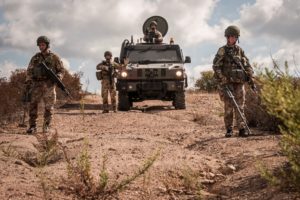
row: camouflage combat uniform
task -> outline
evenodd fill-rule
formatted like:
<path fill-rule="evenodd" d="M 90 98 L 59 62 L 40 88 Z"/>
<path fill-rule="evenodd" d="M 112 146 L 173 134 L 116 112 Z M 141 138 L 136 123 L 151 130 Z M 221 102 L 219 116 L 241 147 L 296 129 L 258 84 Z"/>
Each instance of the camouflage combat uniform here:
<path fill-rule="evenodd" d="M 150 31 L 144 36 L 143 40 L 147 42 L 147 43 L 162 43 L 163 39 L 163 37 L 160 31 L 156 30 L 153 32 L 154 31 Z M 154 42 L 153 41 L 154 38 Z"/>
<path fill-rule="evenodd" d="M 29 114 L 30 118 L 29 123 L 30 127 L 36 127 L 36 120 L 38 116 L 38 103 L 43 99 L 45 108 L 44 114 L 44 126 L 50 126 L 52 118 L 53 113 L 54 105 L 56 101 L 56 96 L 55 85 L 47 76 L 44 71 L 40 66 L 40 62 L 45 62 L 47 66 L 51 69 L 56 73 L 58 77 L 62 79 L 64 72 L 64 68 L 62 63 L 59 57 L 55 54 L 49 51 L 48 55 L 42 55 L 42 53 L 38 53 L 32 57 L 27 70 L 27 75 L 26 82 L 30 81 L 32 85 L 31 101 L 29 107 Z"/>
<path fill-rule="evenodd" d="M 246 80 L 246 77 L 242 69 L 241 70 L 233 60 L 233 58 L 239 58 L 243 65 L 245 69 L 248 76 L 252 78 L 253 70 L 248 59 L 245 54 L 241 47 L 237 45 L 230 46 L 226 45 L 219 49 L 213 61 L 213 69 L 215 73 L 215 76 L 219 82 L 221 86 L 219 92 L 221 100 L 224 101 L 225 113 L 224 118 L 225 126 L 227 130 L 233 128 L 233 115 L 234 109 L 235 111 L 235 118 L 239 129 L 244 129 L 245 125 L 242 119 L 237 112 L 234 108 L 230 98 L 226 95 L 222 89 L 222 85 L 227 85 L 233 94 L 242 112 L 244 112 L 245 94 L 244 84 L 250 80 Z"/>
<path fill-rule="evenodd" d="M 117 73 L 116 75 L 116 70 L 121 66 L 117 63 L 104 61 L 97 65 L 97 70 L 101 70 L 101 84 L 102 88 L 101 89 L 101 93 L 103 101 L 103 109 L 104 111 L 108 111 L 109 109 L 108 99 L 108 95 L 110 94 L 111 102 L 114 112 L 117 109 L 116 104 L 116 85 L 115 80 Z M 108 68 L 112 67 L 111 70 Z"/>
<path fill-rule="evenodd" d="M 151 21 L 150 23 L 150 27 L 146 30 L 143 40 L 147 42 L 148 43 L 162 43 L 163 39 L 163 37 L 160 31 L 157 30 L 157 25 L 158 25 L 156 21 Z M 153 30 L 152 28 L 153 26 Z"/>

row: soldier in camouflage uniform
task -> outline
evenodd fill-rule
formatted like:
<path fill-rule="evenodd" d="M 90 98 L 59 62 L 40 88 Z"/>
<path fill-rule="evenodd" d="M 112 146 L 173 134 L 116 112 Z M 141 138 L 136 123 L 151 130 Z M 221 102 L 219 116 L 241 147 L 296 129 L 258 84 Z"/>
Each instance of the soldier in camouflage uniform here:
<path fill-rule="evenodd" d="M 50 46 L 50 40 L 45 36 L 40 36 L 37 40 L 37 45 L 41 51 L 34 55 L 31 60 L 27 69 L 26 84 L 30 85 L 31 89 L 31 101 L 29 107 L 29 128 L 27 131 L 28 134 L 32 134 L 36 132 L 36 122 L 38 115 L 38 103 L 43 99 L 45 108 L 44 115 L 43 132 L 48 132 L 51 124 L 54 106 L 56 100 L 56 96 L 55 85 L 48 77 L 44 69 L 40 66 L 43 61 L 61 80 L 64 74 L 64 69 L 63 65 L 59 56 L 55 54 L 49 50 Z"/>
<path fill-rule="evenodd" d="M 118 111 L 117 110 L 116 103 L 116 88 L 115 79 L 117 74 L 116 71 L 122 66 L 117 63 L 112 61 L 112 54 L 109 50 L 104 53 L 105 60 L 98 64 L 96 67 L 97 70 L 100 70 L 101 76 L 101 87 L 102 85 L 101 91 L 103 102 L 103 113 L 108 113 L 109 111 L 108 96 L 110 93 L 112 107 L 114 112 Z"/>
<path fill-rule="evenodd" d="M 157 23 L 156 21 L 152 21 L 150 24 L 150 30 L 147 29 L 146 34 L 144 36 L 143 40 L 147 42 L 148 43 L 162 43 L 163 39 L 163 37 L 160 31 L 157 30 Z"/>
<path fill-rule="evenodd" d="M 225 36 L 227 40 L 227 44 L 219 49 L 213 61 L 213 69 L 217 80 L 219 84 L 219 92 L 221 100 L 224 101 L 225 112 L 224 119 L 226 131 L 225 137 L 231 137 L 233 133 L 233 114 L 235 117 L 236 121 L 239 131 L 239 136 L 243 137 L 247 137 L 249 134 L 242 119 L 235 109 L 233 104 L 230 99 L 225 93 L 223 89 L 226 84 L 233 94 L 243 114 L 244 113 L 245 93 L 244 85 L 247 81 L 252 87 L 256 87 L 253 83 L 253 70 L 249 62 L 249 61 L 241 47 L 239 47 L 236 43 L 238 40 L 240 35 L 240 31 L 238 27 L 234 26 L 229 26 L 225 31 Z M 236 64 L 236 59 L 243 64 L 244 70 Z"/>

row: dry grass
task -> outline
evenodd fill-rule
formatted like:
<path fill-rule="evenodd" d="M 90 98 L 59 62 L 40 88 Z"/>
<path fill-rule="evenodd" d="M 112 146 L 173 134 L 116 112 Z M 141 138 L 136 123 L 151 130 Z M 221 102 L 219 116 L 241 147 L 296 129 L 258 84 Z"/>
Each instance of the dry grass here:
<path fill-rule="evenodd" d="M 202 199 L 201 194 L 201 189 L 202 187 L 200 182 L 200 178 L 201 174 L 197 171 L 192 169 L 188 166 L 186 166 L 178 172 L 172 172 L 170 171 L 165 174 L 161 181 L 163 184 L 165 188 L 165 192 L 169 195 L 171 199 L 179 199 L 183 197 L 184 196 L 188 196 L 192 199 L 194 199 L 198 200 Z"/>
<path fill-rule="evenodd" d="M 108 158 L 107 156 L 103 156 L 102 166 L 99 173 L 99 177 L 93 177 L 92 174 L 91 163 L 88 151 L 88 147 L 87 143 L 86 143 L 75 163 L 70 160 L 67 153 L 65 146 L 64 149 L 64 155 L 67 162 L 68 176 L 62 179 L 63 186 L 60 187 L 68 194 L 80 199 L 108 199 L 117 196 L 119 192 L 125 189 L 143 175 L 147 172 L 157 159 L 159 155 L 159 152 L 153 155 L 146 159 L 146 160 L 140 168 L 136 170 L 136 172 L 120 181 L 119 182 L 111 180 L 106 166 Z"/>

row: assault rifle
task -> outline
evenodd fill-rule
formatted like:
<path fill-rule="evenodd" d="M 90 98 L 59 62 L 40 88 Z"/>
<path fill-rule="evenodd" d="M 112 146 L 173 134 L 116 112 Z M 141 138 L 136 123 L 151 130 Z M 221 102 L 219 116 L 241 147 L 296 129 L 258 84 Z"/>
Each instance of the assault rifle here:
<path fill-rule="evenodd" d="M 60 79 L 46 64 L 45 62 L 42 62 L 41 65 L 44 69 L 49 79 L 55 83 L 68 97 L 72 98 L 70 93 Z"/>
<path fill-rule="evenodd" d="M 237 112 L 243 121 L 247 130 L 249 134 L 250 135 L 251 135 L 251 131 L 248 125 L 247 124 L 246 118 L 244 114 L 241 110 L 235 99 L 235 98 L 231 91 L 226 84 L 224 87 L 223 85 L 223 89 L 228 97 L 230 98 L 233 104 L 236 109 Z"/>

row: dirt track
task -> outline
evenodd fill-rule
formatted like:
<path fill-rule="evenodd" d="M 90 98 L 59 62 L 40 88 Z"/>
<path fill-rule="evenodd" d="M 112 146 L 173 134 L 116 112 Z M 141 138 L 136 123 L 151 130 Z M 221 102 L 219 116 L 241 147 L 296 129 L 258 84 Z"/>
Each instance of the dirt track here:
<path fill-rule="evenodd" d="M 107 167 L 112 180 L 118 180 L 131 174 L 150 156 L 159 151 L 160 155 L 149 172 L 119 194 L 119 199 L 195 199 L 197 194 L 193 190 L 193 182 L 201 182 L 201 191 L 203 199 L 291 199 L 291 195 L 270 187 L 260 176 L 257 166 L 262 163 L 269 168 L 274 168 L 281 165 L 285 159 L 280 153 L 278 144 L 281 136 L 275 135 L 253 129 L 253 135 L 248 138 L 241 138 L 235 137 L 228 139 L 224 138 L 222 112 L 222 105 L 217 95 L 211 94 L 187 94 L 187 110 L 174 110 L 167 102 L 151 101 L 135 104 L 135 109 L 129 112 L 123 112 L 104 114 L 99 110 L 99 97 L 90 96 L 85 101 L 84 110 L 80 110 L 80 104 L 76 103 L 56 110 L 55 123 L 59 136 L 59 141 L 67 147 L 72 159 L 77 156 L 86 140 L 89 144 L 88 148 L 92 164 L 94 176 L 98 176 L 100 166 L 104 155 L 108 156 Z M 4 152 L 0 150 L 0 199 L 43 199 L 43 192 L 40 181 L 37 177 L 40 169 L 33 167 L 18 159 L 10 152 L 8 157 Z M 37 151 L 36 147 L 37 141 L 35 137 L 24 135 L 25 129 L 11 125 L 0 130 L 0 148 L 7 150 L 10 144 L 11 151 L 20 154 Z M 63 158 L 45 167 L 46 176 L 49 181 L 49 192 L 52 199 L 73 199 L 58 188 L 60 176 L 67 177 L 66 164 Z M 190 176 L 190 185 L 186 181 L 186 176 Z"/>

